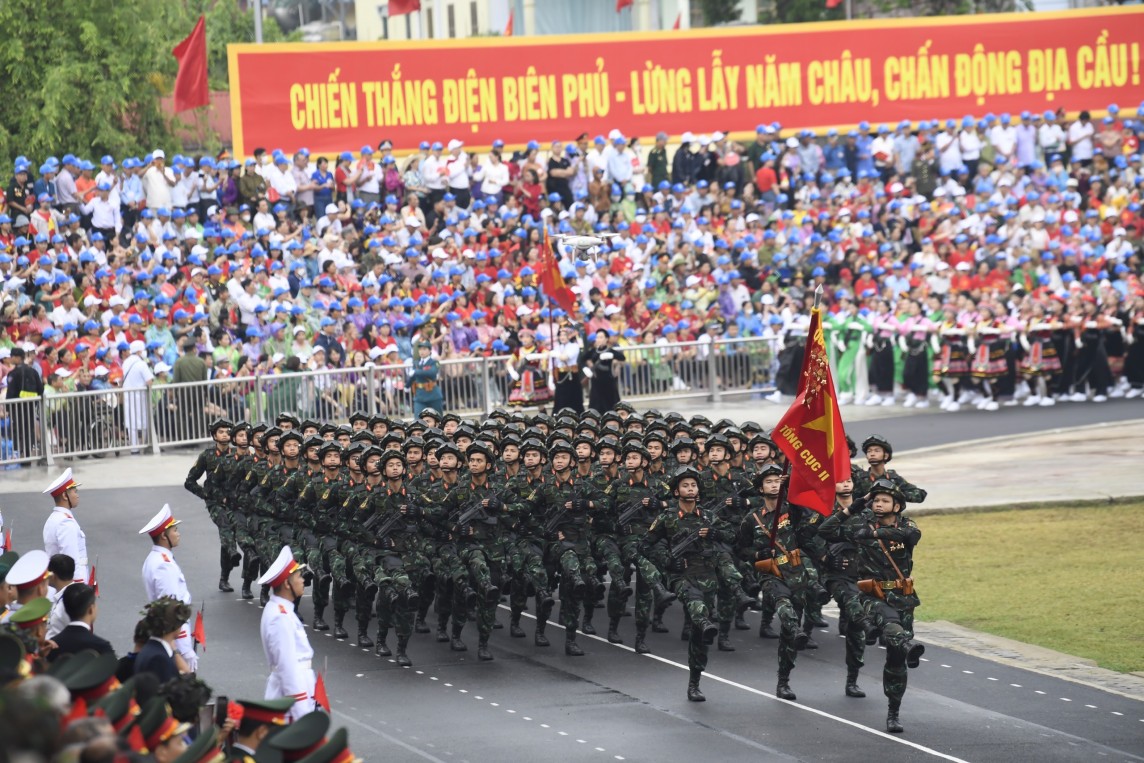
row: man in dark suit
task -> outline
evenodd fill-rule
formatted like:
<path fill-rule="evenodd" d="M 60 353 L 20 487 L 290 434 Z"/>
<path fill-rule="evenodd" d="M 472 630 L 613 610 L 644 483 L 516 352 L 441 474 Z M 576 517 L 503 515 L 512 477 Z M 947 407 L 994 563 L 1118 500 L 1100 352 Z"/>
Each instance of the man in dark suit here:
<path fill-rule="evenodd" d="M 178 664 L 181 660 L 174 648 L 175 641 L 190 616 L 190 611 L 186 604 L 170 596 L 163 596 L 150 603 L 144 617 L 150 637 L 146 643 L 139 651 L 135 660 L 135 674 L 153 673 L 161 684 L 178 677 L 181 671 Z"/>
<path fill-rule="evenodd" d="M 49 654 L 48 661 L 54 661 L 64 654 L 73 654 L 87 650 L 93 651 L 98 654 L 113 653 L 112 645 L 106 640 L 94 634 L 93 628 L 98 608 L 94 588 L 82 583 L 73 583 L 65 588 L 62 595 L 64 609 L 70 620 L 69 624 L 53 638 L 58 647 Z"/>

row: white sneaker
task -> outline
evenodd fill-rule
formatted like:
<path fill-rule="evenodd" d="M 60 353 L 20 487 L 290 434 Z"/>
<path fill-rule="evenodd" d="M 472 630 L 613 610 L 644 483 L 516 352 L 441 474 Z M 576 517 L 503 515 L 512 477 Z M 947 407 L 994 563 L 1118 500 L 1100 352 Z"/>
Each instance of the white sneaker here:
<path fill-rule="evenodd" d="M 780 392 L 776 391 L 770 395 L 765 396 L 764 399 L 771 402 L 778 404 L 782 402 L 782 396 Z"/>
<path fill-rule="evenodd" d="M 1041 403 L 1041 399 L 1038 395 L 1033 395 L 1027 398 L 1026 398 L 1023 404 L 1026 407 L 1039 405 Z"/>
<path fill-rule="evenodd" d="M 1068 396 L 1068 400 L 1072 402 L 1083 402 L 1087 401 L 1087 395 L 1082 392 L 1075 392 Z"/>
<path fill-rule="evenodd" d="M 989 401 L 989 399 L 984 397 L 979 397 L 973 404 L 975 408 L 979 410 L 983 410 Z"/>
<path fill-rule="evenodd" d="M 1027 381 L 1021 381 L 1018 385 L 1013 396 L 1018 399 L 1023 399 L 1032 395 L 1032 391 Z"/>
<path fill-rule="evenodd" d="M 882 397 L 876 394 L 871 394 L 865 401 L 865 406 L 876 406 L 882 404 Z"/>
<path fill-rule="evenodd" d="M 999 404 L 995 401 L 991 400 L 987 400 L 984 406 L 983 405 L 983 410 L 990 411 L 997 411 L 999 408 Z"/>
<path fill-rule="evenodd" d="M 853 394 L 848 392 L 839 393 L 838 400 L 839 405 L 845 405 L 850 404 L 853 400 Z"/>
<path fill-rule="evenodd" d="M 1041 400 L 1039 405 L 1042 407 L 1050 407 L 1056 405 L 1056 400 L 1051 397 L 1046 397 Z"/>
<path fill-rule="evenodd" d="M 1106 402 L 1108 400 L 1108 396 L 1101 394 L 1093 396 L 1092 401 L 1098 403 Z"/>
<path fill-rule="evenodd" d="M 912 407 L 916 404 L 918 399 L 916 394 L 910 392 L 906 397 L 903 404 L 905 408 Z"/>
<path fill-rule="evenodd" d="M 939 406 L 941 410 L 948 410 L 951 404 L 953 404 L 953 400 L 949 398 L 943 398 Z"/>
<path fill-rule="evenodd" d="M 1118 387 L 1109 392 L 1109 397 L 1118 399 L 1126 397 L 1126 391 L 1122 388 L 1118 386 Z"/>
<path fill-rule="evenodd" d="M 882 400 L 881 404 L 883 407 L 894 406 L 896 401 L 895 401 L 892 395 L 888 396 Z"/>
<path fill-rule="evenodd" d="M 1144 389 L 1133 387 L 1126 393 L 1125 397 L 1129 399 L 1133 399 L 1140 396 Z"/>
<path fill-rule="evenodd" d="M 955 401 L 950 403 L 946 410 L 949 412 L 956 412 L 960 410 L 961 404 Z"/>
<path fill-rule="evenodd" d="M 971 401 L 974 393 L 967 390 L 963 390 L 959 395 L 956 402 L 960 404 L 967 403 Z"/>
<path fill-rule="evenodd" d="M 1010 399 L 1001 404 L 1005 407 L 1014 407 L 1018 405 L 1019 401 L 1015 399 Z"/>
<path fill-rule="evenodd" d="M 927 400 L 921 400 L 915 404 L 914 409 L 924 409 L 930 407 L 930 402 Z"/>

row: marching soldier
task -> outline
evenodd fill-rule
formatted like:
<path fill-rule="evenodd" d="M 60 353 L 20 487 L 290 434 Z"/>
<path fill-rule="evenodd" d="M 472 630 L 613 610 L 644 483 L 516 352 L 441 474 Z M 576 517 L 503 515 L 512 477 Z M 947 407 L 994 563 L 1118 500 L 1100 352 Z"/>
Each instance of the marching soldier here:
<path fill-rule="evenodd" d="M 205 449 L 198 457 L 187 475 L 184 488 L 204 501 L 210 518 L 218 530 L 220 541 L 220 570 L 219 591 L 234 592 L 229 583 L 230 572 L 240 561 L 234 524 L 228 512 L 228 495 L 226 491 L 226 463 L 229 459 L 231 447 L 231 433 L 234 426 L 229 420 L 219 418 L 213 421 L 209 428 L 213 443 L 212 447 Z M 198 481 L 207 475 L 203 485 Z"/>
<path fill-rule="evenodd" d="M 314 542 L 306 547 L 307 564 L 314 577 L 312 583 L 313 614 L 312 627 L 317 632 L 325 632 L 331 629 L 324 619 L 324 613 L 328 604 L 332 579 L 330 564 L 330 552 L 337 548 L 336 529 L 328 514 L 321 509 L 321 501 L 341 478 L 342 448 L 336 441 L 323 441 L 317 450 L 320 471 L 312 476 L 303 487 L 298 499 L 299 516 L 307 517 L 315 537 Z"/>
<path fill-rule="evenodd" d="M 434 565 L 436 608 L 438 623 L 436 638 L 438 642 L 449 642 L 452 651 L 466 651 L 467 647 L 460 637 L 468 608 L 477 606 L 477 594 L 470 585 L 469 571 L 460 556 L 456 537 L 452 533 L 444 505 L 449 495 L 461 484 L 458 475 L 461 452 L 455 444 L 446 442 L 437 447 L 434 455 L 442 478 L 434 482 L 431 488 L 422 495 L 420 512 L 429 530 L 436 553 Z M 452 632 L 448 631 L 450 618 L 452 618 Z"/>
<path fill-rule="evenodd" d="M 192 600 L 185 578 L 173 554 L 173 549 L 180 544 L 180 521 L 174 518 L 168 504 L 164 504 L 157 514 L 137 533 L 149 536 L 153 544 L 142 568 L 143 581 L 148 603 L 165 596 L 176 598 L 189 606 Z M 176 638 L 175 647 L 186 663 L 190 672 L 197 672 L 198 661 L 192 634 L 188 628 L 183 627 Z"/>
<path fill-rule="evenodd" d="M 888 700 L 887 731 L 901 734 L 904 730 L 899 718 L 900 706 L 906 689 L 909 668 L 917 668 L 925 646 L 913 641 L 913 611 L 920 604 L 912 580 L 912 553 L 922 535 L 913 520 L 901 515 L 907 500 L 896 484 L 888 479 L 878 479 L 868 490 L 869 501 L 866 509 L 842 521 L 835 536 L 854 544 L 857 550 L 859 579 L 857 583 L 863 608 L 873 623 L 875 633 L 880 632 L 886 644 L 886 661 L 883 673 L 883 689 Z M 845 510 L 829 519 L 824 527 L 828 534 L 835 534 L 829 524 L 850 511 Z"/>
<path fill-rule="evenodd" d="M 671 477 L 669 485 L 678 507 L 666 510 L 653 521 L 640 545 L 645 557 L 655 545 L 664 545 L 670 560 L 668 564 L 673 577 L 672 588 L 684 605 L 686 617 L 690 623 L 688 654 L 689 680 L 686 699 L 702 703 L 706 699 L 699 688 L 699 681 L 708 661 L 708 646 L 714 642 L 720 629 L 710 620 L 715 608 L 716 593 L 719 586 L 715 567 L 716 543 L 731 543 L 736 532 L 720 519 L 699 508 L 701 474 L 692 467 L 684 467 Z"/>
<path fill-rule="evenodd" d="M 247 478 L 252 471 L 262 470 L 265 466 L 265 455 L 261 448 L 261 433 L 256 440 L 257 447 L 252 448 L 251 443 L 254 438 L 251 425 L 244 421 L 239 421 L 231 428 L 231 441 L 234 446 L 221 468 L 227 505 L 235 530 L 236 543 L 242 554 L 242 598 L 248 600 L 253 598 L 251 587 L 261 570 L 256 537 L 252 530 L 257 520 L 250 502 L 249 490 L 258 482 L 247 483 Z"/>
<path fill-rule="evenodd" d="M 71 468 L 68 468 L 42 492 L 50 495 L 54 501 L 54 508 L 45 523 L 43 530 L 44 549 L 49 557 L 58 554 L 64 554 L 71 557 L 75 562 L 75 570 L 73 579 L 87 581 L 89 577 L 89 561 L 85 535 L 74 515 L 79 502 L 79 490 L 80 484 L 74 481 Z"/>
<path fill-rule="evenodd" d="M 544 522 L 536 507 L 522 498 L 532 494 L 545 479 L 542 473 L 547 459 L 547 452 L 540 440 L 531 437 L 520 445 L 521 469 L 515 476 L 508 476 L 508 494 L 516 500 L 506 507 L 505 520 L 509 527 L 509 566 L 512 576 L 510 599 L 510 637 L 521 638 L 526 636 L 520 625 L 521 614 L 525 610 L 529 590 L 533 591 L 536 603 L 536 627 L 533 644 L 546 648 L 550 643 L 545 634 L 546 625 L 555 601 L 550 592 L 550 583 L 544 562 Z"/>
<path fill-rule="evenodd" d="M 314 693 L 316 678 L 311 664 L 313 652 L 302 623 L 295 614 L 295 604 L 304 592 L 303 565 L 298 564 L 289 546 L 284 546 L 258 583 L 269 588 L 272 592 L 262 614 L 260 631 L 263 647 L 271 672 L 266 684 L 265 699 L 293 698 L 294 703 L 286 715 L 288 719 L 295 720 L 315 709 Z"/>
<path fill-rule="evenodd" d="M 892 460 L 893 450 L 888 440 L 880 435 L 872 435 L 864 440 L 861 447 L 869 465 L 867 470 L 858 469 L 854 479 L 854 494 L 860 497 L 866 497 L 873 483 L 880 479 L 887 479 L 897 486 L 906 502 L 913 503 L 923 503 L 928 492 L 908 482 L 897 473 L 886 466 Z"/>

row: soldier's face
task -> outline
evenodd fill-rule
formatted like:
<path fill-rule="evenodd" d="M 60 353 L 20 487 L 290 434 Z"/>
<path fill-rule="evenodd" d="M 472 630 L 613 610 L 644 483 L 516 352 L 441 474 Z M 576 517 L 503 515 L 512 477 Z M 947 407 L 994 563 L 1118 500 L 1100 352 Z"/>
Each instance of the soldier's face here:
<path fill-rule="evenodd" d="M 479 475 L 484 474 L 487 469 L 488 465 L 487 459 L 483 453 L 474 453 L 469 455 L 468 460 L 468 467 L 470 472 L 475 475 Z"/>
<path fill-rule="evenodd" d="M 423 450 L 419 447 L 409 447 L 406 452 L 406 461 L 408 465 L 415 465 L 419 463 L 423 460 Z"/>
<path fill-rule="evenodd" d="M 215 431 L 214 436 L 216 443 L 223 445 L 228 444 L 231 440 L 230 430 L 224 428 L 220 428 Z"/>
<path fill-rule="evenodd" d="M 707 453 L 708 459 L 710 463 L 717 463 L 723 461 L 726 457 L 726 448 L 722 445 L 714 445 L 709 447 Z"/>
<path fill-rule="evenodd" d="M 288 459 L 294 459 L 298 457 L 300 449 L 300 444 L 295 441 L 296 440 L 290 439 L 282 448 L 283 456 Z"/>
<path fill-rule="evenodd" d="M 624 467 L 630 471 L 634 471 L 643 468 L 644 462 L 641 454 L 633 451 L 628 453 L 625 457 L 624 462 Z"/>
<path fill-rule="evenodd" d="M 687 477 L 680 481 L 676 488 L 676 494 L 681 500 L 688 501 L 693 501 L 697 499 L 699 491 L 698 483 L 693 477 Z"/>
<path fill-rule="evenodd" d="M 526 469 L 535 469 L 542 463 L 542 455 L 539 451 L 533 450 L 529 450 L 524 453 L 523 458 L 523 462 Z"/>
<path fill-rule="evenodd" d="M 367 475 L 380 474 L 380 456 L 371 456 L 366 461 L 364 470 Z"/>
<path fill-rule="evenodd" d="M 457 456 L 452 453 L 445 453 L 438 457 L 439 466 L 442 470 L 449 471 L 456 470 L 459 462 Z"/>
<path fill-rule="evenodd" d="M 455 432 L 459 425 L 457 421 L 451 420 L 446 422 L 443 428 L 443 431 L 446 437 L 451 437 L 454 432 Z"/>
<path fill-rule="evenodd" d="M 690 464 L 694 459 L 694 452 L 689 448 L 685 448 L 676 453 L 676 458 L 679 464 Z"/>
<path fill-rule="evenodd" d="M 349 457 L 349 465 L 352 470 L 359 471 L 361 470 L 360 454 L 355 454 Z"/>
<path fill-rule="evenodd" d="M 763 495 L 771 497 L 776 496 L 779 494 L 781 487 L 781 477 L 777 475 L 769 475 L 763 480 L 762 489 Z"/>
<path fill-rule="evenodd" d="M 466 451 L 468 447 L 472 444 L 473 440 L 469 437 L 465 436 L 461 436 L 461 437 L 457 439 L 455 443 L 462 452 Z"/>
<path fill-rule="evenodd" d="M 872 498 L 870 506 L 874 513 L 879 516 L 884 516 L 894 513 L 894 502 L 890 495 L 879 493 Z"/>
<path fill-rule="evenodd" d="M 555 471 L 560 472 L 567 470 L 571 464 L 571 456 L 566 452 L 560 452 L 555 454 L 552 458 L 553 467 Z"/>
<path fill-rule="evenodd" d="M 248 448 L 249 440 L 246 430 L 240 430 L 233 435 L 234 444 L 239 448 Z"/>
<path fill-rule="evenodd" d="M 868 463 L 872 464 L 882 464 L 885 460 L 885 452 L 882 446 L 876 445 L 871 445 L 866 449 L 865 453 Z"/>
<path fill-rule="evenodd" d="M 379 423 L 375 423 L 371 431 L 374 435 L 380 439 L 384 437 L 388 433 L 388 428 L 386 424 L 382 422 L 377 422 Z"/>
<path fill-rule="evenodd" d="M 854 485 L 852 479 L 847 479 L 836 483 L 836 495 L 841 496 L 849 496 L 853 494 L 853 489 Z"/>
<path fill-rule="evenodd" d="M 752 458 L 757 462 L 765 462 L 770 456 L 770 450 L 768 446 L 764 444 L 756 444 L 752 449 Z"/>
<path fill-rule="evenodd" d="M 506 445 L 502 453 L 502 460 L 507 464 L 511 464 L 517 462 L 519 459 L 519 448 L 515 445 Z"/>
<path fill-rule="evenodd" d="M 351 443 L 351 436 L 348 434 L 341 434 L 336 437 L 337 441 L 341 444 L 343 448 L 348 448 Z"/>
<path fill-rule="evenodd" d="M 368 422 L 361 419 L 357 419 L 352 422 L 352 429 L 354 433 L 366 429 Z"/>
<path fill-rule="evenodd" d="M 270 453 L 279 453 L 278 443 L 279 437 L 274 435 L 273 437 L 265 439 L 264 444 L 266 451 Z"/>
<path fill-rule="evenodd" d="M 599 452 L 598 460 L 601 465 L 606 467 L 612 465 L 616 460 L 616 455 L 615 451 L 607 447 Z"/>
<path fill-rule="evenodd" d="M 306 449 L 305 459 L 308 461 L 313 462 L 318 461 L 318 450 L 317 446 L 312 446 Z"/>
<path fill-rule="evenodd" d="M 323 458 L 323 467 L 327 469 L 338 469 L 341 465 L 341 458 L 339 453 L 335 451 L 328 451 Z"/>
<path fill-rule="evenodd" d="M 398 458 L 390 458 L 385 465 L 385 475 L 387 479 L 394 480 L 400 479 L 404 473 L 405 466 Z"/>
<path fill-rule="evenodd" d="M 576 450 L 577 460 L 584 461 L 591 460 L 592 454 L 592 446 L 586 443 L 580 443 L 576 445 Z"/>
<path fill-rule="evenodd" d="M 310 426 L 304 429 L 303 433 L 306 438 L 317 436 L 319 431 L 317 427 Z"/>
<path fill-rule="evenodd" d="M 653 461 L 662 458 L 664 450 L 663 444 L 655 440 L 647 442 L 646 448 Z"/>

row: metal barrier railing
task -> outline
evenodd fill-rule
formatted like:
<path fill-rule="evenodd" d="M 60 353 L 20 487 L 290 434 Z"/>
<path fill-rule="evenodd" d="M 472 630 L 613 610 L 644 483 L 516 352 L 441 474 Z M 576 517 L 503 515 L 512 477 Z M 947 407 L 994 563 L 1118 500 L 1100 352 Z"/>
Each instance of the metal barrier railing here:
<path fill-rule="evenodd" d="M 49 394 L 44 398 L 0 400 L 0 466 L 75 456 L 102 457 L 109 453 L 160 452 L 162 448 L 194 445 L 208 440 L 208 423 L 218 417 L 255 422 L 268 421 L 283 410 L 319 421 L 346 420 L 353 411 L 410 419 L 414 410 L 414 395 L 405 364 L 217 379 L 180 385 L 156 382 L 148 389 L 109 388 L 105 390 Z M 623 400 L 645 404 L 661 400 L 706 399 L 719 403 L 721 396 L 772 392 L 774 354 L 769 341 L 757 338 L 732 338 L 707 341 L 622 346 L 626 359 L 617 372 Z M 438 383 L 445 402 L 444 410 L 464 416 L 481 415 L 508 403 L 514 382 L 508 368 L 509 356 L 442 359 Z"/>

